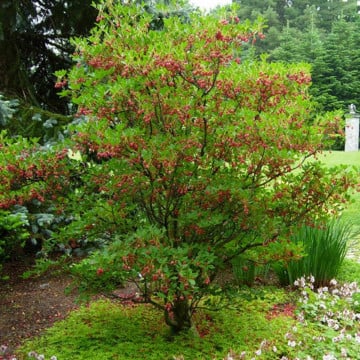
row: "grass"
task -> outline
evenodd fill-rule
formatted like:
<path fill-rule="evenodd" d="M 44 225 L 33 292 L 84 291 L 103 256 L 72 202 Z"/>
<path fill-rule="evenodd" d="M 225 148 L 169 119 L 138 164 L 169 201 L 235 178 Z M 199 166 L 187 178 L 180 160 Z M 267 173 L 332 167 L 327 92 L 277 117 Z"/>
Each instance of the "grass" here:
<path fill-rule="evenodd" d="M 349 355 L 357 352 L 356 334 L 360 332 L 360 323 L 351 323 L 346 319 L 340 323 L 346 325 L 347 337 L 338 342 L 333 340 L 340 332 L 325 326 L 316 316 L 317 312 L 323 318 L 325 299 L 321 298 L 321 308 L 317 299 L 302 304 L 295 301 L 302 296 L 300 292 L 290 292 L 284 289 L 266 287 L 261 290 L 241 289 L 235 293 L 231 306 L 216 312 L 199 311 L 196 315 L 197 330 L 201 336 L 183 334 L 174 338 L 169 336 L 168 330 L 163 322 L 161 313 L 154 308 L 146 305 L 130 306 L 124 307 L 105 300 L 94 302 L 75 311 L 65 320 L 57 323 L 42 336 L 27 342 L 16 355 L 18 360 L 27 359 L 27 354 L 34 350 L 45 355 L 45 360 L 56 354 L 58 359 L 86 360 L 90 359 L 103 360 L 119 359 L 124 360 L 229 360 L 228 353 L 236 354 L 236 359 L 281 359 L 283 355 L 288 359 L 322 359 L 323 355 L 330 352 L 339 353 L 346 346 Z M 331 303 L 340 314 L 349 305 L 349 301 L 335 302 L 331 299 Z M 296 317 L 296 307 L 302 309 L 300 315 L 309 319 L 301 322 Z M 360 272 L 360 264 L 356 270 Z"/>
<path fill-rule="evenodd" d="M 360 151 L 358 152 L 354 152 L 334 151 L 324 151 L 322 155 L 318 159 L 329 166 L 343 165 L 356 166 L 360 166 Z"/>
<path fill-rule="evenodd" d="M 47 358 L 55 354 L 62 354 L 57 359 L 70 359 L 74 360 L 89 359 L 113 359 L 130 360 L 145 359 L 152 360 L 167 359 L 172 360 L 180 355 L 187 359 L 223 359 L 231 349 L 238 353 L 245 351 L 250 354 L 254 354 L 263 340 L 271 333 L 273 342 L 280 342 L 296 322 L 280 316 L 270 320 L 266 317 L 275 304 L 286 301 L 287 293 L 283 290 L 278 289 L 276 293 L 269 293 L 263 298 L 255 302 L 244 300 L 239 293 L 238 304 L 233 304 L 235 308 L 214 313 L 200 312 L 197 315 L 198 332 L 203 336 L 188 336 L 184 334 L 174 338 L 170 337 L 167 328 L 163 322 L 161 313 L 152 307 L 146 306 L 122 307 L 107 301 L 98 301 L 71 314 L 67 320 L 57 323 L 53 328 L 49 329 L 46 335 L 27 343 L 22 349 L 17 359 L 25 359 L 27 353 L 34 349 L 45 354 Z"/>
<path fill-rule="evenodd" d="M 349 258 L 344 260 L 344 262 L 341 267 L 338 274 L 337 279 L 342 282 L 347 282 L 349 283 L 355 281 L 359 283 L 360 286 L 360 265 L 359 261 L 353 259 L 349 259 Z"/>
<path fill-rule="evenodd" d="M 360 172 L 360 151 L 356 152 L 331 151 L 327 151 L 322 154 L 319 158 L 319 160 L 328 166 L 347 165 L 350 167 L 358 167 Z M 360 234 L 360 192 L 353 191 L 351 195 L 351 202 L 346 205 L 342 214 L 342 219 L 346 222 L 350 222 L 354 229 L 354 233 Z M 360 239 L 357 235 L 353 240 L 353 244 L 350 244 L 351 249 L 350 251 L 350 255 L 355 258 L 360 259 Z"/>
<path fill-rule="evenodd" d="M 296 244 L 301 244 L 306 255 L 299 260 L 295 260 L 291 261 L 284 266 L 278 265 L 276 269 L 280 280 L 283 285 L 291 285 L 302 276 L 309 276 L 311 275 L 315 277 L 315 287 L 328 285 L 330 281 L 336 277 L 347 253 L 349 240 L 353 234 L 351 225 L 338 219 L 332 219 L 325 225 L 319 224 L 315 227 L 311 226 L 304 226 L 298 229 L 291 237 L 291 241 Z"/>
<path fill-rule="evenodd" d="M 359 173 L 360 171 L 360 152 L 327 151 L 322 154 L 319 158 L 319 160 L 329 167 L 333 166 L 344 165 L 359 167 Z M 343 216 L 344 220 L 351 220 L 352 223 L 360 228 L 360 192 L 353 192 L 351 195 L 353 202 L 348 204 L 344 210 Z"/>
<path fill-rule="evenodd" d="M 352 303 L 350 298 L 345 301 L 331 296 L 319 299 L 316 294 L 310 295 L 309 299 L 300 303 L 296 300 L 311 293 L 311 291 L 295 292 L 280 288 L 263 286 L 259 289 L 240 289 L 236 291 L 231 303 L 231 307 L 214 313 L 200 312 L 196 315 L 197 327 L 200 336 L 184 335 L 175 338 L 171 338 L 158 310 L 145 305 L 129 307 L 125 307 L 106 301 L 95 302 L 74 312 L 65 320 L 57 323 L 42 336 L 28 341 L 19 349 L 17 360 L 27 359 L 27 353 L 32 350 L 45 354 L 45 359 L 50 359 L 51 355 L 56 355 L 58 360 L 108 359 L 135 360 L 139 359 L 156 360 L 203 360 L 230 359 L 230 352 L 233 359 L 325 359 L 332 354 L 337 356 L 329 359 L 340 358 L 356 359 L 360 340 L 360 327 L 359 318 L 354 320 L 344 315 L 352 311 Z M 328 152 L 319 159 L 329 166 L 341 164 L 359 166 L 360 162 L 360 152 Z M 338 282 L 360 282 L 360 254 L 355 253 L 357 260 L 345 259 L 338 275 Z M 352 203 L 344 209 L 343 219 L 353 222 L 355 228 L 360 229 L 360 194 L 354 194 Z M 324 322 L 329 310 L 336 313 L 340 320 L 336 319 L 339 329 L 331 326 L 333 319 Z M 302 315 L 307 321 L 298 321 Z M 360 298 L 358 292 L 355 297 Z"/>

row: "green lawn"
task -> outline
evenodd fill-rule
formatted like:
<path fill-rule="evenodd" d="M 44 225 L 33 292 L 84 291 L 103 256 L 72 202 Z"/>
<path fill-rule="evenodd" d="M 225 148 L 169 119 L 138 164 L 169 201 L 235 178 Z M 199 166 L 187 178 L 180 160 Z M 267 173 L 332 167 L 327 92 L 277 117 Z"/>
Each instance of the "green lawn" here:
<path fill-rule="evenodd" d="M 351 166 L 354 165 L 356 166 L 360 166 L 360 150 L 359 152 L 355 152 L 333 151 L 326 151 L 320 156 L 320 160 L 330 166 L 341 165 L 347 165 Z"/>
<path fill-rule="evenodd" d="M 330 152 L 326 152 L 321 156 L 319 160 L 330 166 L 345 165 L 359 167 L 359 175 L 360 173 L 360 152 L 351 152 L 335 151 Z M 344 219 L 349 220 L 355 225 L 360 228 L 360 192 L 353 191 L 351 195 L 352 197 L 352 202 L 345 207 L 343 215 Z"/>
<path fill-rule="evenodd" d="M 326 164 L 327 166 L 348 165 L 349 167 L 353 166 L 359 168 L 359 175 L 360 173 L 360 151 L 356 152 L 332 151 L 328 151 L 323 153 L 319 160 Z M 349 221 L 353 224 L 355 233 L 360 232 L 360 192 L 353 191 L 351 195 L 352 202 L 346 205 L 343 212 L 342 216 L 345 221 Z M 350 252 L 351 256 L 355 257 L 360 260 L 360 237 L 358 234 L 354 239 L 354 243 Z"/>

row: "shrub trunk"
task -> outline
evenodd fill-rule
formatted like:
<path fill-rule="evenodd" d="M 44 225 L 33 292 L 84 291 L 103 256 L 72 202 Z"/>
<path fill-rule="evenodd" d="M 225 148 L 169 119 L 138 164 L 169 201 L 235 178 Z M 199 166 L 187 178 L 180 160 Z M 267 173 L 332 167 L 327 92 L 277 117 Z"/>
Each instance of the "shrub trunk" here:
<path fill-rule="evenodd" d="M 188 331 L 192 326 L 192 320 L 191 311 L 189 303 L 187 299 L 181 300 L 176 300 L 173 305 L 170 311 L 165 310 L 165 318 L 166 324 L 170 326 L 172 333 L 176 334 L 182 331 Z"/>

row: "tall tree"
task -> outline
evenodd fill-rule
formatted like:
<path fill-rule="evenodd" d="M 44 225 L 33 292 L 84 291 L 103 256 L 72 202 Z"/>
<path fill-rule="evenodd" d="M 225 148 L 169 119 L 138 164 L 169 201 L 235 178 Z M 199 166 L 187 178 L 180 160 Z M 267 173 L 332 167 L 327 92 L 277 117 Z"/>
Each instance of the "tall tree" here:
<path fill-rule="evenodd" d="M 16 97 L 26 102 L 56 112 L 67 113 L 67 101 L 59 99 L 54 88 L 54 72 L 60 68 L 69 67 L 71 63 L 70 56 L 74 50 L 69 41 L 71 37 L 85 35 L 94 23 L 97 11 L 91 5 L 92 0 L 61 0 L 57 1 L 41 0 L 3 0 L 0 5 L 0 91 L 11 97 Z"/>
<path fill-rule="evenodd" d="M 9 97 L 16 97 L 23 100 L 30 105 L 34 105 L 53 112 L 65 114 L 69 112 L 67 99 L 59 99 L 57 91 L 54 87 L 55 81 L 54 72 L 59 69 L 68 68 L 72 65 L 71 56 L 74 49 L 70 42 L 71 37 L 86 35 L 95 22 L 97 11 L 91 4 L 99 1 L 85 0 L 3 0 L 0 5 L 0 91 Z M 140 1 L 135 1 L 154 16 L 150 25 L 155 28 L 161 26 L 163 16 L 170 10 L 172 15 L 186 16 L 186 12 L 192 10 L 187 1 L 181 1 L 169 8 L 170 4 L 168 0 L 155 0 L 156 5 L 161 5 L 163 12 L 154 8 L 154 0 Z"/>
<path fill-rule="evenodd" d="M 316 7 L 312 6 L 307 8 L 302 17 L 303 27 L 301 31 L 297 28 L 290 25 L 290 20 L 281 33 L 279 46 L 274 49 L 271 53 L 271 59 L 276 61 L 295 62 L 304 62 L 313 63 L 324 50 L 323 41 L 324 35 L 317 26 L 318 22 L 318 15 Z"/>
<path fill-rule="evenodd" d="M 334 23 L 332 33 L 328 35 L 323 45 L 325 50 L 313 61 L 313 70 L 312 74 L 313 80 L 312 92 L 321 104 L 324 110 L 345 109 L 352 103 L 360 107 L 360 64 L 359 60 L 360 54 L 360 50 L 358 46 L 359 41 L 360 21 L 354 22 L 348 22 L 342 20 Z"/>

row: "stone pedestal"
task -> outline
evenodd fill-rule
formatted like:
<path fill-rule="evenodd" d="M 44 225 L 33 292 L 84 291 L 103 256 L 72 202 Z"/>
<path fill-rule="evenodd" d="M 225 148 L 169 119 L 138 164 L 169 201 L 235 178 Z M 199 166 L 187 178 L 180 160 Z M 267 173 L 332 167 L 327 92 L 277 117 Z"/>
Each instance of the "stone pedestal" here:
<path fill-rule="evenodd" d="M 358 151 L 359 149 L 359 122 L 360 114 L 350 113 L 347 118 L 346 120 L 345 133 L 345 150 L 346 152 L 353 151 Z"/>

